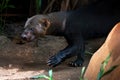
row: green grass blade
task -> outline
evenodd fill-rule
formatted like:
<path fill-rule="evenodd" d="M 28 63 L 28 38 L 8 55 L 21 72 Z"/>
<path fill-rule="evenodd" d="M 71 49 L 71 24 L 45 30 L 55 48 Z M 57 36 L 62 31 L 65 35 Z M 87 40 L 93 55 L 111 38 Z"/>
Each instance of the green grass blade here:
<path fill-rule="evenodd" d="M 100 80 L 105 72 L 104 70 L 106 65 L 107 65 L 111 55 L 111 52 L 107 57 L 102 63 L 100 68 L 100 72 L 98 73 L 97 80 Z"/>
<path fill-rule="evenodd" d="M 52 70 L 49 70 L 49 76 L 50 80 L 53 80 L 53 75 Z"/>
<path fill-rule="evenodd" d="M 39 76 L 35 76 L 30 79 L 39 79 L 44 78 L 49 80 L 49 77 L 45 75 L 37 75 Z"/>
<path fill-rule="evenodd" d="M 82 67 L 81 76 L 82 77 L 83 76 L 85 71 L 85 67 Z"/>
<path fill-rule="evenodd" d="M 40 11 L 42 0 L 36 0 L 36 13 L 38 14 Z"/>
<path fill-rule="evenodd" d="M 85 72 L 85 67 L 82 67 L 81 73 L 80 80 L 84 80 L 83 76 Z"/>
<path fill-rule="evenodd" d="M 92 56 L 94 54 L 88 51 L 85 51 L 86 56 L 87 55 L 91 55 Z"/>
<path fill-rule="evenodd" d="M 118 65 L 114 65 L 116 66 L 113 66 L 102 75 L 102 77 L 108 74 L 114 70 L 114 69 L 118 67 Z"/>
<path fill-rule="evenodd" d="M 100 80 L 103 73 L 104 73 L 104 69 L 100 69 L 100 72 L 98 73 L 97 80 Z"/>
<path fill-rule="evenodd" d="M 8 5 L 8 8 L 15 8 L 15 6 L 13 5 Z"/>

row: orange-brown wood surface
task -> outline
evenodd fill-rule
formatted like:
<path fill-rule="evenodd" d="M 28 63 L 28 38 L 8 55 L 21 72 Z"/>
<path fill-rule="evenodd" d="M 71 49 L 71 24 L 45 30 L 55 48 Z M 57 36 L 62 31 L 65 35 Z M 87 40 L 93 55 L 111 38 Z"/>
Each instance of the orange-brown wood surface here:
<path fill-rule="evenodd" d="M 109 61 L 106 67 L 105 66 L 105 70 L 107 70 L 113 66 L 118 65 L 120 64 L 120 23 L 118 23 L 118 25 L 117 23 L 113 29 L 112 29 L 103 45 L 102 44 L 101 48 L 96 51 L 92 57 L 85 73 L 84 77 L 88 79 L 89 80 L 96 80 L 97 78 L 98 72 L 99 74 L 101 64 L 106 58 L 109 54 L 110 52 L 111 54 L 111 56 Z M 100 80 L 119 80 L 120 78 L 120 66 L 119 66 L 112 71 L 112 72 L 107 75 L 106 75 Z"/>

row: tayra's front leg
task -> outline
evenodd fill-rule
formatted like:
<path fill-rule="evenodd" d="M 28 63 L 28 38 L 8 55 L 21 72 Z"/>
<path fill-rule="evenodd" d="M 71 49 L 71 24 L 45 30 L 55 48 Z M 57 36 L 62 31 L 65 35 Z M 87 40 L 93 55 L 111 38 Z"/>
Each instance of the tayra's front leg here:
<path fill-rule="evenodd" d="M 67 46 L 67 47 L 59 52 L 55 55 L 49 58 L 48 62 L 47 62 L 49 66 L 55 67 L 56 66 L 65 60 L 65 59 L 75 55 L 76 52 L 75 52 L 77 48 L 76 46 Z"/>
<path fill-rule="evenodd" d="M 58 53 L 50 58 L 49 57 L 48 64 L 48 65 L 54 67 L 61 63 L 62 62 L 66 59 L 74 56 L 77 56 L 77 59 L 73 62 L 72 62 L 68 65 L 76 67 L 77 66 L 82 66 L 82 65 L 84 61 L 84 53 L 85 49 L 84 48 L 84 44 L 82 36 L 80 34 L 80 37 L 76 36 L 73 36 L 69 35 L 64 37 L 66 38 L 66 39 L 69 45 L 64 49 L 62 50 Z"/>
<path fill-rule="evenodd" d="M 49 58 L 48 63 L 48 65 L 54 67 L 61 63 L 62 62 L 66 59 L 71 57 L 76 56 L 78 57 L 76 61 L 75 61 L 69 64 L 72 66 L 76 67 L 77 66 L 81 66 L 83 63 L 83 56 L 81 56 L 80 49 L 78 48 L 81 48 L 76 45 L 72 45 L 74 46 L 69 46 L 65 49 L 61 51 L 57 54 Z M 82 55 L 83 55 L 83 54 L 82 53 Z M 78 55 L 79 55 L 80 56 L 78 56 Z"/>

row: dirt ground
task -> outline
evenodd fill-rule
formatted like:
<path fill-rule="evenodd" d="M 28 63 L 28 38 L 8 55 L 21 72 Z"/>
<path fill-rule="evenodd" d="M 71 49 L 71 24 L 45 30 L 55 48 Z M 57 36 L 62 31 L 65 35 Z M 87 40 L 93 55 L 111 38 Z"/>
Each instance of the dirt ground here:
<path fill-rule="evenodd" d="M 64 38 L 63 37 L 47 36 L 43 38 L 39 38 L 38 41 L 35 41 L 24 44 L 17 44 L 20 43 L 18 38 L 16 38 L 15 35 L 12 35 L 13 33 L 9 34 L 8 33 L 7 37 L 5 36 L 0 36 L 0 80 L 33 80 L 35 79 L 31 79 L 31 77 L 42 74 L 44 74 L 48 75 L 48 71 L 51 69 L 53 70 L 53 79 L 56 80 L 79 80 L 81 69 L 83 67 L 70 67 L 67 65 L 69 62 L 74 60 L 74 58 L 71 58 L 67 60 L 58 66 L 54 68 L 51 68 L 50 67 L 46 65 L 46 63 L 50 56 L 54 55 L 55 54 L 60 50 L 64 48 L 67 44 Z M 88 52 L 93 53 L 99 48 L 104 41 L 105 39 L 104 38 L 100 39 L 90 40 L 86 42 L 86 49 L 87 53 L 85 57 L 85 61 L 83 66 L 87 67 L 88 64 L 91 56 L 91 54 L 88 54 Z M 14 39 L 10 39 L 11 35 L 14 36 L 15 38 Z M 19 32 L 19 29 L 13 31 Z M 42 79 L 40 80 L 44 80 L 46 79 Z M 15 26 L 14 24 L 13 26 Z M 13 29 L 15 29 L 14 27 Z M 15 33 L 16 34 L 18 33 Z"/>
<path fill-rule="evenodd" d="M 34 80 L 30 78 L 36 75 L 44 74 L 48 75 L 48 71 L 51 69 L 53 70 L 53 76 L 54 80 L 79 80 L 81 69 L 81 67 L 70 67 L 66 64 L 70 61 L 75 59 L 73 58 L 72 58 L 66 61 L 60 65 L 54 68 L 51 68 L 50 67 L 46 65 L 46 61 L 47 61 L 49 57 L 56 53 L 60 50 L 64 48 L 67 45 L 65 40 L 64 39 L 64 38 L 49 36 L 38 41 L 36 46 L 36 42 L 33 42 L 20 45 L 15 43 L 6 37 L 4 36 L 0 36 L 0 42 L 1 40 L 0 47 L 0 80 Z M 98 40 L 94 40 L 87 43 L 87 47 L 86 47 L 88 51 L 94 51 L 96 49 L 95 45 L 100 46 L 100 45 L 103 41 L 104 40 L 99 40 L 100 41 L 99 44 L 96 44 L 95 41 L 97 42 Z M 83 66 L 86 66 L 86 68 L 88 64 L 91 56 L 90 54 L 89 54 L 85 56 L 85 62 Z M 95 48 L 92 48 L 93 47 Z"/>

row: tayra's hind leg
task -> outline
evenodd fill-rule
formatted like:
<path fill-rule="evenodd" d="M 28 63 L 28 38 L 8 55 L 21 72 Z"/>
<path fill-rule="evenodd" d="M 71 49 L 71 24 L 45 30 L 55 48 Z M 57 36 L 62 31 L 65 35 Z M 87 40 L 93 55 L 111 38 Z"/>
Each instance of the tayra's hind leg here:
<path fill-rule="evenodd" d="M 80 39 L 78 44 L 77 45 L 76 43 L 77 47 L 76 51 L 77 49 L 76 53 L 77 59 L 76 60 L 69 63 L 69 66 L 76 67 L 81 67 L 83 65 L 84 59 L 84 57 L 85 53 L 84 55 L 85 49 L 85 47 L 83 39 L 82 38 Z"/>
<path fill-rule="evenodd" d="M 65 37 L 69 45 L 73 46 L 71 47 L 76 47 L 75 48 L 69 55 L 69 57 L 77 56 L 77 59 L 76 60 L 69 63 L 69 66 L 75 67 L 82 66 L 84 61 L 84 55 L 85 47 L 82 35 L 81 34 L 81 33 L 74 34 L 76 33 L 69 34 L 69 31 L 68 33 Z M 72 49 L 73 48 L 71 48 L 71 49 Z M 68 56 L 67 55 L 67 57 L 68 57 Z"/>

